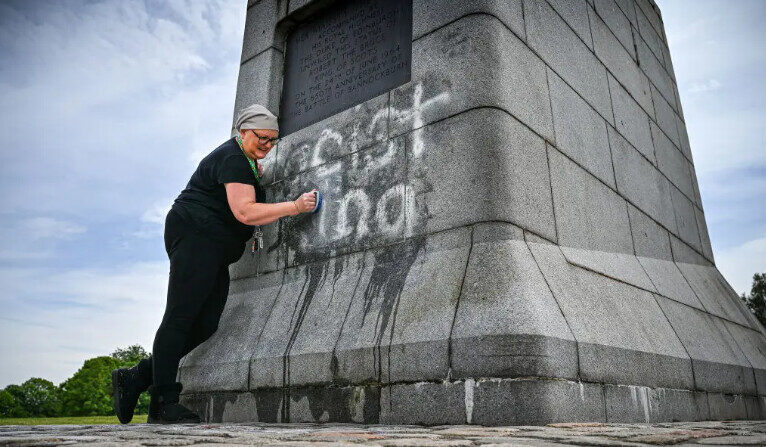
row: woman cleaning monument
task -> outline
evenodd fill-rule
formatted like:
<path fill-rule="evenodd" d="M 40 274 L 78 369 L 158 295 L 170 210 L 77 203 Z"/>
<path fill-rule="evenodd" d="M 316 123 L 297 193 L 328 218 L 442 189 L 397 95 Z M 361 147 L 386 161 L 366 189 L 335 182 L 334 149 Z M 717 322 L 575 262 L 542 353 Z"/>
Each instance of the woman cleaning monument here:
<path fill-rule="evenodd" d="M 240 111 L 235 126 L 238 133 L 215 149 L 200 162 L 184 190 L 180 193 L 166 217 L 164 238 L 170 266 L 167 300 L 164 316 L 155 336 L 152 357 L 143 360 L 131 369 L 124 368 L 113 371 L 112 375 L 115 412 L 122 423 L 128 423 L 131 419 L 140 394 L 148 389 L 151 395 L 148 423 L 200 423 L 200 416 L 178 403 L 183 384 L 176 381 L 179 360 L 215 332 L 227 298 L 229 286 L 229 266 L 243 255 L 245 242 L 253 236 L 253 244 L 249 248 L 254 251 L 262 248 L 260 226 L 275 222 L 281 218 L 314 211 L 317 207 L 317 195 L 313 191 L 302 194 L 297 200 L 275 203 L 263 203 L 264 193 L 261 183 L 262 167 L 259 160 L 264 159 L 277 142 L 279 131 L 276 117 L 263 106 L 255 104 Z"/>

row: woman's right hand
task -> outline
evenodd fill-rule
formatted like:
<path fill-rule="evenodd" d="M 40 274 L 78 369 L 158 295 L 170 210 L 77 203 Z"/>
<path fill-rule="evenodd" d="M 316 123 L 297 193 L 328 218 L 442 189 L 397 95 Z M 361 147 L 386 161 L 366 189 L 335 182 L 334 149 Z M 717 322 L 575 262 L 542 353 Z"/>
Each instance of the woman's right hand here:
<path fill-rule="evenodd" d="M 317 191 L 315 189 L 310 192 L 304 193 L 297 199 L 293 202 L 298 210 L 298 213 L 302 213 L 311 212 L 315 209 L 316 205 L 316 197 L 313 191 Z"/>

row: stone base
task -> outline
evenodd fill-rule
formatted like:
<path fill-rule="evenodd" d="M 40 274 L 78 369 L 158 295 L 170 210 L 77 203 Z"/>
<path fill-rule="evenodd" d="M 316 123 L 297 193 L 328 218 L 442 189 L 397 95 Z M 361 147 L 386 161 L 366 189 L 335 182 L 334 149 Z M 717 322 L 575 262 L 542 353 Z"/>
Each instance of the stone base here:
<path fill-rule="evenodd" d="M 200 413 L 207 422 L 340 422 L 374 424 L 415 424 L 541 425 L 566 422 L 677 422 L 684 421 L 766 419 L 766 397 L 715 393 L 685 390 L 577 382 L 567 380 L 538 378 L 490 379 L 395 384 L 386 386 L 312 387 L 289 389 L 267 389 L 248 392 L 233 392 L 184 394 L 182 402 Z"/>

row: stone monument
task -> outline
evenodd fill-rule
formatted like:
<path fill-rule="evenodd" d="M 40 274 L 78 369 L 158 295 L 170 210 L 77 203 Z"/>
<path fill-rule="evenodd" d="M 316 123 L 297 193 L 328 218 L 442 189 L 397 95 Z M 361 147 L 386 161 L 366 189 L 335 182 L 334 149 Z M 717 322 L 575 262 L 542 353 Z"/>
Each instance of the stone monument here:
<path fill-rule="evenodd" d="M 567 421 L 664 421 L 746 418 L 761 419 L 766 413 L 766 330 L 746 308 L 715 266 L 677 87 L 660 11 L 652 0 L 323 0 L 250 0 L 248 6 L 235 110 L 257 101 L 279 114 L 283 139 L 264 161 L 267 201 L 288 200 L 316 187 L 324 194 L 324 207 L 319 214 L 287 218 L 266 227 L 264 248 L 232 265 L 230 293 L 217 333 L 182 360 L 178 378 L 185 384 L 183 400 L 210 421 L 415 423 L 420 424 L 538 424 Z"/>

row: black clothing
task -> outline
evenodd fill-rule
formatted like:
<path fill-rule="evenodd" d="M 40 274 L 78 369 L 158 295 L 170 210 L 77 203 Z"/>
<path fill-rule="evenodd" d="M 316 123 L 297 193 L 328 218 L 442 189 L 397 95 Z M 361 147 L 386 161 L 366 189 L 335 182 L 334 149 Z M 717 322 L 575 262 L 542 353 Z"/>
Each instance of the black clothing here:
<path fill-rule="evenodd" d="M 235 240 L 244 243 L 253 235 L 253 227 L 239 222 L 234 216 L 228 204 L 224 183 L 234 182 L 253 185 L 256 190 L 256 201 L 263 202 L 264 191 L 256 181 L 250 164 L 237 143 L 236 139 L 232 137 L 215 149 L 200 162 L 185 188 L 174 201 L 173 208 L 186 220 L 191 223 L 201 232 L 211 238 L 222 241 Z"/>
<path fill-rule="evenodd" d="M 212 335 L 216 330 L 227 299 L 230 280 L 228 266 L 240 258 L 245 248 L 241 240 L 218 241 L 198 231 L 178 213 L 177 208 L 171 208 L 166 218 L 164 240 L 170 263 L 170 268 L 166 307 L 162 322 L 155 336 L 152 359 L 153 385 L 163 386 L 175 383 L 179 362 L 181 358 Z"/>

